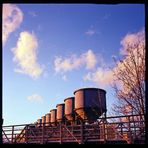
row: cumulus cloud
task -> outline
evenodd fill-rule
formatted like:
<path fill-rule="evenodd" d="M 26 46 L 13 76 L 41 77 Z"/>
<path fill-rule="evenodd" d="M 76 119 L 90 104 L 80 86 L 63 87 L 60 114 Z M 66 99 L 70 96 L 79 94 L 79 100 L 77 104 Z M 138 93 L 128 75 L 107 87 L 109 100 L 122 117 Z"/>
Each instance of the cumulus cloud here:
<path fill-rule="evenodd" d="M 95 55 L 91 49 L 90 48 L 87 52 L 82 54 L 78 57 L 75 55 L 70 56 L 72 57 L 66 58 L 65 59 L 61 57 L 56 57 L 54 63 L 56 73 L 57 72 L 65 72 L 70 71 L 74 69 L 76 69 L 83 65 L 85 65 L 85 68 L 88 69 L 93 69 L 95 66 L 97 62 L 96 56 Z"/>
<path fill-rule="evenodd" d="M 94 72 L 90 72 L 82 78 L 86 81 L 88 80 L 89 81 L 95 82 L 94 83 L 100 87 L 105 87 L 110 84 L 112 83 L 113 77 L 113 72 L 111 70 L 100 68 L 99 68 Z"/>
<path fill-rule="evenodd" d="M 90 69 L 94 68 L 97 62 L 96 56 L 95 55 L 92 50 L 88 50 L 87 52 L 82 55 L 84 60 L 86 64 L 86 69 Z"/>
<path fill-rule="evenodd" d="M 43 100 L 42 96 L 41 96 L 37 94 L 33 94 L 33 95 L 27 97 L 27 100 L 31 102 L 35 102 L 42 103 L 43 101 Z"/>
<path fill-rule="evenodd" d="M 16 47 L 12 49 L 12 51 L 14 55 L 13 61 L 16 62 L 19 68 L 20 69 L 15 69 L 16 72 L 23 73 L 28 75 L 32 77 L 33 78 L 37 78 L 42 74 L 43 70 L 43 68 L 38 64 L 37 59 L 37 49 L 38 45 L 37 38 L 32 34 L 28 32 L 24 31 L 25 32 L 21 32 L 20 35 L 19 39 L 18 39 Z"/>
<path fill-rule="evenodd" d="M 145 33 L 143 28 L 142 30 L 137 33 L 135 33 L 129 34 L 129 33 L 122 39 L 120 43 L 121 43 L 122 47 L 120 50 L 120 54 L 123 55 L 127 55 L 129 51 L 127 50 L 129 50 L 128 46 L 132 47 L 139 42 L 142 44 L 144 43 L 145 45 Z"/>
<path fill-rule="evenodd" d="M 23 20 L 23 13 L 16 5 L 12 4 L 3 4 L 2 19 L 2 40 L 3 44 L 5 44 L 11 32 L 12 33 L 14 31 L 19 27 Z"/>

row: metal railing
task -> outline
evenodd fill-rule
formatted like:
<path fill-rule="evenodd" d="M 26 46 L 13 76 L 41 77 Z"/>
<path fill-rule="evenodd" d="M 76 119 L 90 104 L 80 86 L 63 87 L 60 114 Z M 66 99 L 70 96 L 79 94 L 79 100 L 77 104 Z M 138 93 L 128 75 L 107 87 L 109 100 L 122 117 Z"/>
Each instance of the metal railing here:
<path fill-rule="evenodd" d="M 81 121 L 79 125 L 74 124 L 72 125 L 67 125 L 63 123 L 57 123 L 57 125 L 53 126 L 48 123 L 43 124 L 39 125 L 29 124 L 17 125 L 7 126 L 3 126 L 2 132 L 3 134 L 3 143 L 11 143 L 9 144 L 18 143 L 37 143 L 41 144 L 50 143 L 69 143 L 71 142 L 80 144 L 84 143 L 95 142 L 99 143 L 114 142 L 122 142 L 127 143 L 129 144 L 134 143 L 139 140 L 142 143 L 144 143 L 145 137 L 145 122 L 141 116 L 137 115 L 130 115 L 128 116 L 116 116 L 112 117 L 100 118 L 95 122 L 90 124 L 85 122 L 86 121 Z"/>

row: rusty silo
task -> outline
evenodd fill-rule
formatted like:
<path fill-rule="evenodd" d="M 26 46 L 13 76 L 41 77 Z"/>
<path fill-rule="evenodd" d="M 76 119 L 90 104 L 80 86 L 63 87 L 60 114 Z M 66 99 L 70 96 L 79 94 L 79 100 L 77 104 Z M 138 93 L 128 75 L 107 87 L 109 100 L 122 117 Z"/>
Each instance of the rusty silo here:
<path fill-rule="evenodd" d="M 52 114 L 49 113 L 45 114 L 46 118 L 46 126 L 49 126 L 50 125 L 51 115 Z"/>
<path fill-rule="evenodd" d="M 87 120 L 89 122 L 94 121 L 99 118 L 98 117 L 102 115 L 102 113 L 106 112 L 106 91 L 102 89 L 94 88 L 83 88 L 79 89 L 74 92 L 75 98 L 75 109 L 74 109 L 78 117 L 83 120 Z"/>
<path fill-rule="evenodd" d="M 44 124 L 45 126 L 46 120 L 46 116 L 42 116 L 42 126 Z"/>
<path fill-rule="evenodd" d="M 37 127 L 38 123 L 37 121 L 35 122 L 34 123 L 35 127 Z"/>
<path fill-rule="evenodd" d="M 74 97 L 70 97 L 68 98 L 67 98 L 64 100 L 65 104 L 65 118 L 69 121 L 73 121 L 74 119 Z"/>
<path fill-rule="evenodd" d="M 55 125 L 56 123 L 56 119 L 57 109 L 52 109 L 51 111 L 50 109 L 51 119 L 50 118 L 51 125 Z"/>
<path fill-rule="evenodd" d="M 57 111 L 57 117 L 56 115 L 57 122 L 65 121 L 64 120 L 64 116 L 65 104 L 63 102 L 62 104 L 58 104 L 56 105 Z"/>
<path fill-rule="evenodd" d="M 41 126 L 42 122 L 42 119 L 38 119 L 37 122 L 38 123 L 37 126 Z"/>

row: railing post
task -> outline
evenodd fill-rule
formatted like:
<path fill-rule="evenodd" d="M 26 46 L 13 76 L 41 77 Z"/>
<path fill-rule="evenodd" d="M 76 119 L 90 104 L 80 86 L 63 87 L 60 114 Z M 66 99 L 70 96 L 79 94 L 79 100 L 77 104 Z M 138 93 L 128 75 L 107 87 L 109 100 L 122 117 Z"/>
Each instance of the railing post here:
<path fill-rule="evenodd" d="M 3 128 L 3 117 L 1 115 L 0 124 L 0 129 L 1 133 L 0 136 L 1 134 L 0 139 L 0 144 L 3 144 L 4 140 L 3 142 L 4 138 L 3 140 L 3 132 L 2 134 Z M 2 108 L 1 109 L 2 111 Z"/>
<path fill-rule="evenodd" d="M 122 136 L 123 134 L 123 123 L 120 123 L 121 131 L 120 130 Z"/>
<path fill-rule="evenodd" d="M 130 124 L 130 116 L 128 116 L 128 122 L 129 134 L 130 135 L 129 138 L 129 142 L 131 145 L 132 141 L 132 134 Z"/>
<path fill-rule="evenodd" d="M 136 118 L 135 120 L 136 116 L 132 116 L 132 120 L 134 127 L 134 138 L 136 138 L 136 124 L 135 126 Z M 133 114 L 132 113 L 132 115 L 133 115 Z"/>
<path fill-rule="evenodd" d="M 83 123 L 84 124 L 82 120 L 81 121 L 81 142 L 79 143 L 84 144 L 84 139 L 83 138 L 84 134 L 83 136 L 84 132 L 83 130 L 84 128 L 83 125 L 84 127 Z"/>
<path fill-rule="evenodd" d="M 106 116 L 103 120 L 103 127 L 104 139 L 104 143 L 106 143 L 106 135 L 107 137 L 106 132 Z"/>
<path fill-rule="evenodd" d="M 74 132 L 73 122 L 71 125 L 72 131 L 72 135 Z"/>
<path fill-rule="evenodd" d="M 28 142 L 28 125 L 26 125 L 25 134 L 25 140 L 27 144 Z"/>
<path fill-rule="evenodd" d="M 13 144 L 13 140 L 14 130 L 14 126 L 12 126 L 12 134 L 11 141 Z"/>
<path fill-rule="evenodd" d="M 42 123 L 42 144 L 44 144 L 44 132 L 45 128 L 44 123 Z"/>
<path fill-rule="evenodd" d="M 62 144 L 62 125 L 60 121 L 60 144 Z"/>

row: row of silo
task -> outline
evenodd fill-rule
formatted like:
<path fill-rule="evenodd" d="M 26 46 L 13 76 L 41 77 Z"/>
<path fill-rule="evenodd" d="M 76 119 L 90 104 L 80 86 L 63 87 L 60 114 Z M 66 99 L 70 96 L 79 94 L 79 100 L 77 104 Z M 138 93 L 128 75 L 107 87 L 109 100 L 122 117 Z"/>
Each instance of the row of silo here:
<path fill-rule="evenodd" d="M 104 113 L 106 113 L 106 91 L 102 89 L 96 88 L 82 88 L 75 91 L 74 92 L 74 97 L 71 97 L 64 99 L 64 103 L 58 104 L 56 105 L 56 109 L 51 109 L 49 113 L 42 117 L 42 119 L 39 119 L 38 122 L 39 124 L 44 123 L 46 123 L 46 125 L 52 125 L 52 126 L 56 125 L 56 123 L 62 122 L 64 123 L 68 121 L 69 122 L 73 122 L 77 120 L 84 120 L 88 122 L 91 122 L 96 120 Z"/>

